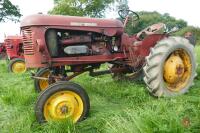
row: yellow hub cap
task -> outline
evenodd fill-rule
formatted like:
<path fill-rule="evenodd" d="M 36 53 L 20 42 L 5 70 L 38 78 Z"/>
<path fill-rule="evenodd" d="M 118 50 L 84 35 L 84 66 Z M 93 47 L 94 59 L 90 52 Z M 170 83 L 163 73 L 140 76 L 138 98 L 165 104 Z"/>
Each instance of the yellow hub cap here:
<path fill-rule="evenodd" d="M 190 58 L 188 54 L 185 50 L 181 49 L 179 49 L 174 52 L 170 54 L 169 58 L 165 61 L 164 68 L 164 75 L 163 75 L 167 88 L 171 91 L 179 91 L 183 89 L 187 84 L 191 76 L 191 71 L 192 67 Z"/>
<path fill-rule="evenodd" d="M 12 66 L 12 72 L 17 73 L 24 73 L 26 70 L 25 62 L 19 61 L 21 62 L 15 62 Z"/>
<path fill-rule="evenodd" d="M 83 112 L 83 102 L 80 96 L 75 93 L 71 91 L 60 91 L 62 92 L 58 92 L 51 96 L 46 102 L 44 106 L 44 115 L 46 120 L 59 120 L 68 118 L 72 119 L 74 123 L 78 121 L 81 116 L 81 115 Z"/>
<path fill-rule="evenodd" d="M 48 80 L 39 79 L 39 86 L 41 90 L 42 91 L 46 89 L 49 85 L 49 84 Z M 41 76 L 41 77 L 45 78 L 49 78 L 48 77 L 50 73 L 51 72 L 48 71 L 44 72 Z"/>

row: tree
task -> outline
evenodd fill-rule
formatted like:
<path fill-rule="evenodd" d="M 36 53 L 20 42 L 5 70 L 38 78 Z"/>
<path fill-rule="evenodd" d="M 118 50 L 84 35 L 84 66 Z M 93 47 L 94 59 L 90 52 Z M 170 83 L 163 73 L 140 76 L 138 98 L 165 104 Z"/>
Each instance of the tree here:
<path fill-rule="evenodd" d="M 14 5 L 8 0 L 0 0 L 0 22 L 5 22 L 7 20 L 15 21 L 15 22 L 19 21 L 19 19 L 22 15 L 21 16 L 20 11 L 18 7 L 19 6 Z"/>
<path fill-rule="evenodd" d="M 50 14 L 69 15 L 74 16 L 81 16 L 98 17 L 104 17 L 106 9 L 112 8 L 111 7 L 111 5 L 117 0 L 54 0 L 54 2 L 55 6 L 54 6 L 53 10 L 49 11 Z"/>
<path fill-rule="evenodd" d="M 128 4 L 128 0 L 118 0 L 118 3 L 117 10 L 128 10 L 129 8 Z"/>
<path fill-rule="evenodd" d="M 163 14 L 163 15 L 157 12 L 149 12 L 141 11 L 143 12 L 138 12 L 139 16 L 140 16 L 140 20 L 135 22 L 134 21 L 134 25 L 133 27 L 130 23 L 127 27 L 126 30 L 127 33 L 132 34 L 137 33 L 148 26 L 152 25 L 153 24 L 161 22 L 166 24 L 168 30 L 170 30 L 174 27 L 183 28 L 187 26 L 187 22 L 184 22 L 186 21 L 180 19 L 178 20 L 168 14 Z"/>

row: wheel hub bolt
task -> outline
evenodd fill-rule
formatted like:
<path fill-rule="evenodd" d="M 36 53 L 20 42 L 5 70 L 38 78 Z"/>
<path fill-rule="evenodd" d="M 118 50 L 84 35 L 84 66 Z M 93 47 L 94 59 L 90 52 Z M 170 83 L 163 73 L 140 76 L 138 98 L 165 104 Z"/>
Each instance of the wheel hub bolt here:
<path fill-rule="evenodd" d="M 62 114 L 66 114 L 68 111 L 68 107 L 65 105 L 60 108 Z"/>

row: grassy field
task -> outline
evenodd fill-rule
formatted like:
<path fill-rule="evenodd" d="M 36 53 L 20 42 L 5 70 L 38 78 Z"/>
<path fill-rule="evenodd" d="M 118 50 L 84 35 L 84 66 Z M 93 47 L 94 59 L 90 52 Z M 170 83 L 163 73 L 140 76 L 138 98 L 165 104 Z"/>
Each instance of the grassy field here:
<path fill-rule="evenodd" d="M 67 122 L 57 122 L 40 125 L 36 122 L 34 114 L 34 105 L 38 94 L 34 91 L 33 80 L 30 79 L 30 74 L 27 72 L 26 74 L 18 75 L 12 74 L 7 72 L 7 65 L 5 61 L 0 61 L 0 133 L 29 133 L 33 132 L 38 133 L 88 133 L 160 133 L 164 132 L 175 133 L 183 132 L 190 133 L 200 133 L 200 76 L 195 81 L 195 85 L 191 88 L 190 92 L 184 95 L 172 98 L 162 98 L 158 99 L 150 96 L 146 89 L 145 83 L 140 82 L 136 83 L 123 81 L 119 82 L 114 81 L 109 75 L 93 78 L 89 77 L 87 73 L 73 80 L 74 82 L 78 83 L 85 88 L 89 95 L 91 103 L 91 108 L 89 117 L 84 121 L 74 125 Z M 198 58 L 197 59 L 200 64 L 200 47 L 197 47 L 196 50 Z M 198 75 L 200 75 L 200 68 L 198 68 Z"/>

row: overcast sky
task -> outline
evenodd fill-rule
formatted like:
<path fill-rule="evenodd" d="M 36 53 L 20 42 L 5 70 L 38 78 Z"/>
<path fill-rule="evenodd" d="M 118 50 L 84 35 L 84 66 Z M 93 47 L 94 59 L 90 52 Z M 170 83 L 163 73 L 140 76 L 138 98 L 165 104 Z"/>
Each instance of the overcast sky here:
<path fill-rule="evenodd" d="M 200 7 L 199 9 L 200 1 L 198 0 L 149 0 L 129 0 L 129 6 L 131 10 L 136 11 L 157 11 L 163 14 L 164 13 L 169 13 L 170 15 L 175 17 L 179 19 L 183 19 L 187 21 L 189 25 L 197 26 L 200 27 L 200 18 L 199 20 Z M 32 14 L 39 13 L 37 12 L 42 12 L 45 14 L 51 9 L 53 8 L 53 0 L 10 0 L 13 4 L 18 5 L 23 16 L 21 19 L 25 16 Z M 19 29 L 20 24 L 18 23 L 16 24 L 12 22 L 7 22 L 5 23 L 0 23 L 0 42 L 2 42 L 4 38 L 4 34 L 7 35 L 13 35 L 20 34 L 20 27 Z M 108 16 L 106 17 L 110 18 L 114 16 L 116 17 L 116 13 L 110 13 L 106 15 Z"/>

